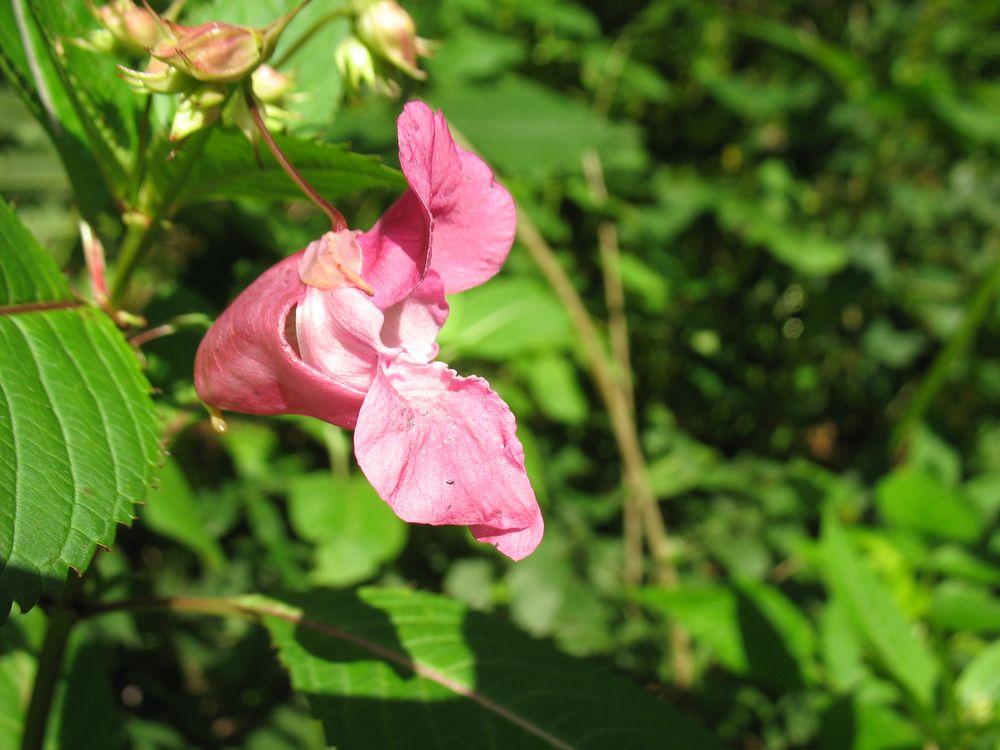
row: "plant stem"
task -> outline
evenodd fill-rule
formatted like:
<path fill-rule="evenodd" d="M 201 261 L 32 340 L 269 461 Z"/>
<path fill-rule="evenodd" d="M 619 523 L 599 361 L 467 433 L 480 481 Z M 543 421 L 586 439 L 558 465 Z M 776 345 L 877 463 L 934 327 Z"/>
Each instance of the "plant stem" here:
<path fill-rule="evenodd" d="M 582 345 L 590 374 L 608 410 L 613 434 L 623 460 L 626 489 L 633 495 L 643 522 L 644 532 L 653 560 L 656 582 L 666 587 L 676 586 L 678 578 L 677 570 L 671 558 L 668 535 L 650 479 L 633 415 L 622 390 L 618 386 L 602 344 L 597 327 L 553 251 L 524 211 L 519 209 L 517 235 L 521 243 L 528 251 L 568 313 Z M 693 677 L 693 664 L 687 634 L 677 626 L 672 626 L 670 638 L 671 660 L 675 681 L 681 688 L 689 685 Z"/>
<path fill-rule="evenodd" d="M 598 225 L 598 239 L 612 353 L 616 364 L 615 376 L 616 384 L 622 393 L 634 418 L 633 372 L 631 366 L 624 291 L 620 271 L 620 254 L 615 223 L 604 219 Z M 642 522 L 637 496 L 627 481 L 623 506 L 623 544 L 624 550 L 623 581 L 630 586 L 638 585 L 642 576 Z M 582 163 L 591 199 L 599 209 L 607 205 L 608 197 L 600 156 L 596 150 L 589 149 L 583 153 Z"/>
<path fill-rule="evenodd" d="M 184 159 L 182 166 L 164 192 L 149 197 L 150 186 L 148 181 L 141 190 L 139 200 L 141 213 L 147 217 L 147 222 L 129 225 L 119 251 L 110 288 L 110 304 L 114 310 L 120 305 L 132 275 L 158 233 L 162 221 L 172 214 L 174 200 L 189 177 L 211 132 L 209 127 L 192 136 L 179 158 Z"/>
<path fill-rule="evenodd" d="M 281 67 L 301 49 L 317 33 L 329 22 L 339 17 L 348 17 L 354 13 L 349 3 L 329 12 L 319 18 L 301 35 L 290 46 L 277 61 L 269 64 L 276 69 Z"/>
<path fill-rule="evenodd" d="M 255 126 L 270 151 L 283 169 L 309 199 L 315 203 L 330 219 L 333 231 L 339 231 L 347 228 L 347 223 L 342 214 L 315 189 L 311 186 L 286 157 L 267 128 L 260 113 L 258 104 L 252 92 L 248 88 L 245 92 L 248 107 Z"/>
<path fill-rule="evenodd" d="M 57 684 L 61 675 L 63 658 L 74 617 L 69 605 L 76 597 L 82 586 L 83 577 L 70 573 L 59 602 L 49 613 L 46 631 L 33 684 L 21 745 L 22 750 L 40 750 L 44 747 L 46 731 Z"/>
<path fill-rule="evenodd" d="M 986 318 L 1000 289 L 1000 257 L 997 257 L 976 291 L 960 327 L 935 358 L 927 374 L 894 430 L 890 444 L 890 450 L 893 457 L 898 458 L 904 453 L 913 429 L 921 422 L 936 396 L 945 384 L 954 364 L 970 346 L 978 330 Z"/>

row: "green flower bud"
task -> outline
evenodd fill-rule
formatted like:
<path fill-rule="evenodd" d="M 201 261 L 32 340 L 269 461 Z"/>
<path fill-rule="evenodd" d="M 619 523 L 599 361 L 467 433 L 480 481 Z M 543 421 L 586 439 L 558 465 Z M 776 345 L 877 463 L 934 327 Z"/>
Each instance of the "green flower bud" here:
<path fill-rule="evenodd" d="M 348 36 L 340 42 L 334 53 L 334 60 L 346 87 L 350 92 L 355 94 L 359 92 L 363 86 L 375 87 L 377 79 L 374 60 L 370 51 L 360 40 L 353 36 Z"/>
<path fill-rule="evenodd" d="M 173 119 L 169 136 L 170 141 L 179 141 L 195 132 L 211 125 L 219 120 L 222 108 L 226 98 L 226 92 L 215 86 L 203 86 L 194 91 L 182 100 Z"/>
<path fill-rule="evenodd" d="M 411 16 L 394 0 L 378 0 L 363 5 L 356 22 L 356 32 L 359 39 L 375 54 L 414 78 L 425 79 L 427 75 L 417 67 L 417 56 L 428 56 L 430 52 L 429 43 L 417 36 L 416 26 Z"/>

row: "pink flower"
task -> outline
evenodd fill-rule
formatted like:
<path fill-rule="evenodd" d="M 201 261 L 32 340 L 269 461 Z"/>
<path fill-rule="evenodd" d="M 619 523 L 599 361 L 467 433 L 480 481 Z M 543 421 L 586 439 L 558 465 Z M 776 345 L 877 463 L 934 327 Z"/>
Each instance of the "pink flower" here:
<path fill-rule="evenodd" d="M 299 253 L 276 264 L 248 287 L 217 320 L 200 345 L 195 364 L 195 385 L 202 400 L 216 407 L 257 414 L 298 413 L 355 429 L 355 452 L 360 468 L 382 497 L 403 520 L 416 523 L 468 525 L 473 535 L 515 560 L 530 554 L 542 538 L 543 522 L 524 468 L 524 457 L 510 410 L 481 377 L 460 377 L 444 363 L 433 361 L 439 351 L 435 339 L 449 312 L 444 293 L 461 291 L 485 282 L 499 270 L 512 245 L 516 220 L 512 198 L 481 159 L 455 145 L 443 116 L 420 102 L 408 103 L 398 121 L 400 161 L 410 187 L 370 230 L 329 232 Z"/>

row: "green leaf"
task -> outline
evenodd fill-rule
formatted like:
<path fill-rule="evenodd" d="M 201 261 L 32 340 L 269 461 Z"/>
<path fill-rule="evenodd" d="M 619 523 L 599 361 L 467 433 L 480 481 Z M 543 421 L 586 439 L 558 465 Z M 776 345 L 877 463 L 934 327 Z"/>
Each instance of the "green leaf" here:
<path fill-rule="evenodd" d="M 841 525 L 831 514 L 824 521 L 822 543 L 826 560 L 825 569 L 830 587 L 842 600 L 856 625 L 885 669 L 923 705 L 929 707 L 933 705 L 934 691 L 939 675 L 939 667 L 926 643 L 918 638 L 904 615 L 895 603 L 886 585 L 860 559 Z"/>
<path fill-rule="evenodd" d="M 441 358 L 447 361 L 458 356 L 479 358 L 494 361 L 503 361 L 526 352 L 569 347 L 573 340 L 568 318 L 564 309 L 544 284 L 530 278 L 511 277 L 498 279 L 450 298 L 451 314 L 439 337 L 442 350 Z"/>
<path fill-rule="evenodd" d="M 845 696 L 829 707 L 823 717 L 820 733 L 820 750 L 900 750 L 922 747 L 926 739 L 912 723 L 888 706 L 869 704 L 853 696 Z"/>
<path fill-rule="evenodd" d="M 935 626 L 961 632 L 974 632 L 993 633 L 1000 632 L 1000 602 L 989 588 L 957 581 L 945 581 L 934 589 L 929 619 Z"/>
<path fill-rule="evenodd" d="M 407 526 L 392 511 L 362 476 L 335 477 L 325 472 L 296 477 L 292 480 L 289 495 L 290 524 L 299 536 L 315 544 L 315 562 L 310 575 L 312 581 L 317 585 L 346 586 L 370 579 L 377 573 L 380 565 L 395 558 L 406 544 Z"/>
<path fill-rule="evenodd" d="M 437 86 L 429 95 L 431 101 L 442 108 L 451 123 L 481 151 L 489 163 L 504 171 L 537 174 L 560 169 L 576 173 L 581 172 L 581 155 L 587 148 L 599 148 L 616 161 L 626 154 L 633 160 L 641 159 L 641 147 L 637 133 L 632 127 L 607 121 L 594 114 L 588 106 L 517 75 L 509 74 L 487 84 Z M 504 101 L 504 106 L 498 108 L 497 101 Z"/>
<path fill-rule="evenodd" d="M 9 208 L 0 203 L 0 257 L 11 258 L 11 283 L 0 290 L 0 507 L 0 603 L 6 611 L 12 599 L 27 610 L 43 592 L 60 591 L 68 569 L 85 570 L 97 545 L 111 545 L 117 523 L 131 522 L 133 504 L 144 497 L 159 453 L 157 424 L 146 384 L 134 355 L 111 320 L 101 312 L 67 301 L 67 289 L 53 273 L 52 261 L 23 228 Z M 32 292 L 30 284 L 37 282 L 40 288 Z"/>
<path fill-rule="evenodd" d="M 141 521 L 152 530 L 187 547 L 197 554 L 205 566 L 210 568 L 217 567 L 225 562 L 225 555 L 218 541 L 208 534 L 203 524 L 197 501 L 182 471 L 173 459 L 168 459 L 158 474 L 159 484 L 155 492 L 151 493 L 149 504 L 142 508 L 140 515 Z"/>
<path fill-rule="evenodd" d="M 556 354 L 545 354 L 518 363 L 521 370 L 540 409 L 548 417 L 556 421 L 571 425 L 581 425 L 587 420 L 590 410 L 590 405 L 580 385 L 575 366 L 569 358 Z"/>
<path fill-rule="evenodd" d="M 807 672 L 812 672 L 812 660 L 815 649 L 814 637 L 810 624 L 792 602 L 776 588 L 751 581 L 745 581 L 733 586 L 698 585 L 669 589 L 647 587 L 636 593 L 639 601 L 680 622 L 700 642 L 714 652 L 720 663 L 734 673 L 751 675 L 762 683 L 788 691 L 800 687 Z"/>
<path fill-rule="evenodd" d="M 270 199 L 304 199 L 302 192 L 283 170 L 267 149 L 261 145 L 259 164 L 251 145 L 242 134 L 214 130 L 196 160 L 175 201 L 173 208 L 206 200 L 242 197 Z M 307 181 L 325 197 L 333 200 L 343 196 L 379 188 L 402 190 L 407 185 L 400 171 L 385 166 L 377 157 L 354 154 L 344 146 L 276 136 L 281 149 Z M 174 182 L 177 171 L 188 167 L 183 161 L 184 152 L 182 148 L 177 159 L 168 160 L 162 151 L 154 152 L 151 158 L 153 184 L 157 189 L 165 190 Z"/>
<path fill-rule="evenodd" d="M 74 296 L 51 256 L 44 252 L 21 222 L 15 218 L 13 211 L 4 201 L 0 199 L 0 246 L 3 250 L 3 262 L 0 266 L 0 306 L 72 301 Z"/>
<path fill-rule="evenodd" d="M 956 685 L 956 695 L 967 711 L 985 722 L 998 715 L 998 705 L 1000 705 L 1000 641 L 996 641 L 982 650 L 964 669 Z"/>
<path fill-rule="evenodd" d="M 573 659 L 497 620 L 439 596 L 408 590 L 364 589 L 350 592 L 313 591 L 284 603 L 255 598 L 242 600 L 244 609 L 260 615 L 278 647 L 279 657 L 290 672 L 293 686 L 307 695 L 313 713 L 322 720 L 329 743 L 357 749 L 405 746 L 410 749 L 450 747 L 503 748 L 645 748 L 662 746 L 666 737 L 674 750 L 718 748 L 717 743 L 666 704 L 594 664 Z"/>
<path fill-rule="evenodd" d="M 820 649 L 830 683 L 838 690 L 844 692 L 854 689 L 868 674 L 862 659 L 863 644 L 847 608 L 840 597 L 833 597 L 821 612 L 819 626 Z"/>
<path fill-rule="evenodd" d="M 976 540 L 981 533 L 981 520 L 975 509 L 956 491 L 942 484 L 928 474 L 912 468 L 904 468 L 891 474 L 880 482 L 877 488 L 877 503 L 881 515 L 888 523 L 922 532 L 930 536 L 958 541 L 970 542 Z"/>
<path fill-rule="evenodd" d="M 56 37 L 82 34 L 95 24 L 82 1 L 69 2 L 12 0 L 8 3 L 0 3 L 0 67 L 11 81 L 33 114 L 46 129 L 56 146 L 74 188 L 76 198 L 84 215 L 92 217 L 108 204 L 107 187 L 122 189 L 125 183 L 126 152 L 134 144 L 136 99 L 125 84 L 116 78 L 114 61 L 75 49 L 68 40 L 55 44 Z M 62 57 L 57 56 L 56 49 L 62 49 Z"/>
<path fill-rule="evenodd" d="M 762 212 L 758 200 L 749 200 L 735 192 L 723 198 L 717 209 L 717 215 L 721 224 L 728 229 L 741 235 L 750 243 L 764 247 L 777 260 L 806 275 L 813 276 L 826 276 L 841 270 L 847 263 L 849 258 L 846 245 L 818 233 L 800 228 Z"/>

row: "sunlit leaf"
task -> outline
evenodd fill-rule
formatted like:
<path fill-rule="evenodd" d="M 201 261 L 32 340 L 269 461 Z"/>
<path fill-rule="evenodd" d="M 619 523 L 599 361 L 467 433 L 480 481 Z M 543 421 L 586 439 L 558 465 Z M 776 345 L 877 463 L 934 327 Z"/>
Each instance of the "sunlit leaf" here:
<path fill-rule="evenodd" d="M 295 687 L 307 695 L 313 713 L 323 721 L 329 743 L 359 749 L 404 746 L 411 748 L 469 747 L 486 748 L 649 748 L 668 743 L 671 748 L 707 750 L 718 745 L 669 706 L 600 667 L 572 659 L 494 619 L 439 596 L 407 590 L 363 589 L 351 592 L 310 591 L 294 602 L 270 602 L 258 599 L 245 600 L 245 607 L 259 615 L 270 631 Z"/>
<path fill-rule="evenodd" d="M 111 545 L 117 523 L 130 523 L 134 503 L 145 498 L 159 451 L 157 426 L 146 384 L 135 357 L 110 319 L 97 310 L 72 304 L 67 286 L 44 251 L 27 235 L 10 209 L 0 204 L 0 253 L 5 259 L 5 285 L 0 291 L 0 461 L 0 600 L 30 608 L 41 593 L 59 591 L 69 569 L 85 570 L 98 544 Z"/>
<path fill-rule="evenodd" d="M 939 676 L 939 666 L 926 643 L 915 634 L 910 624 L 895 603 L 885 584 L 865 564 L 853 547 L 844 529 L 832 516 L 827 516 L 823 529 L 823 543 L 825 558 L 825 574 L 833 591 L 841 597 L 852 618 L 879 661 L 899 683 L 907 689 L 922 705 L 932 706 L 935 687 Z"/>

